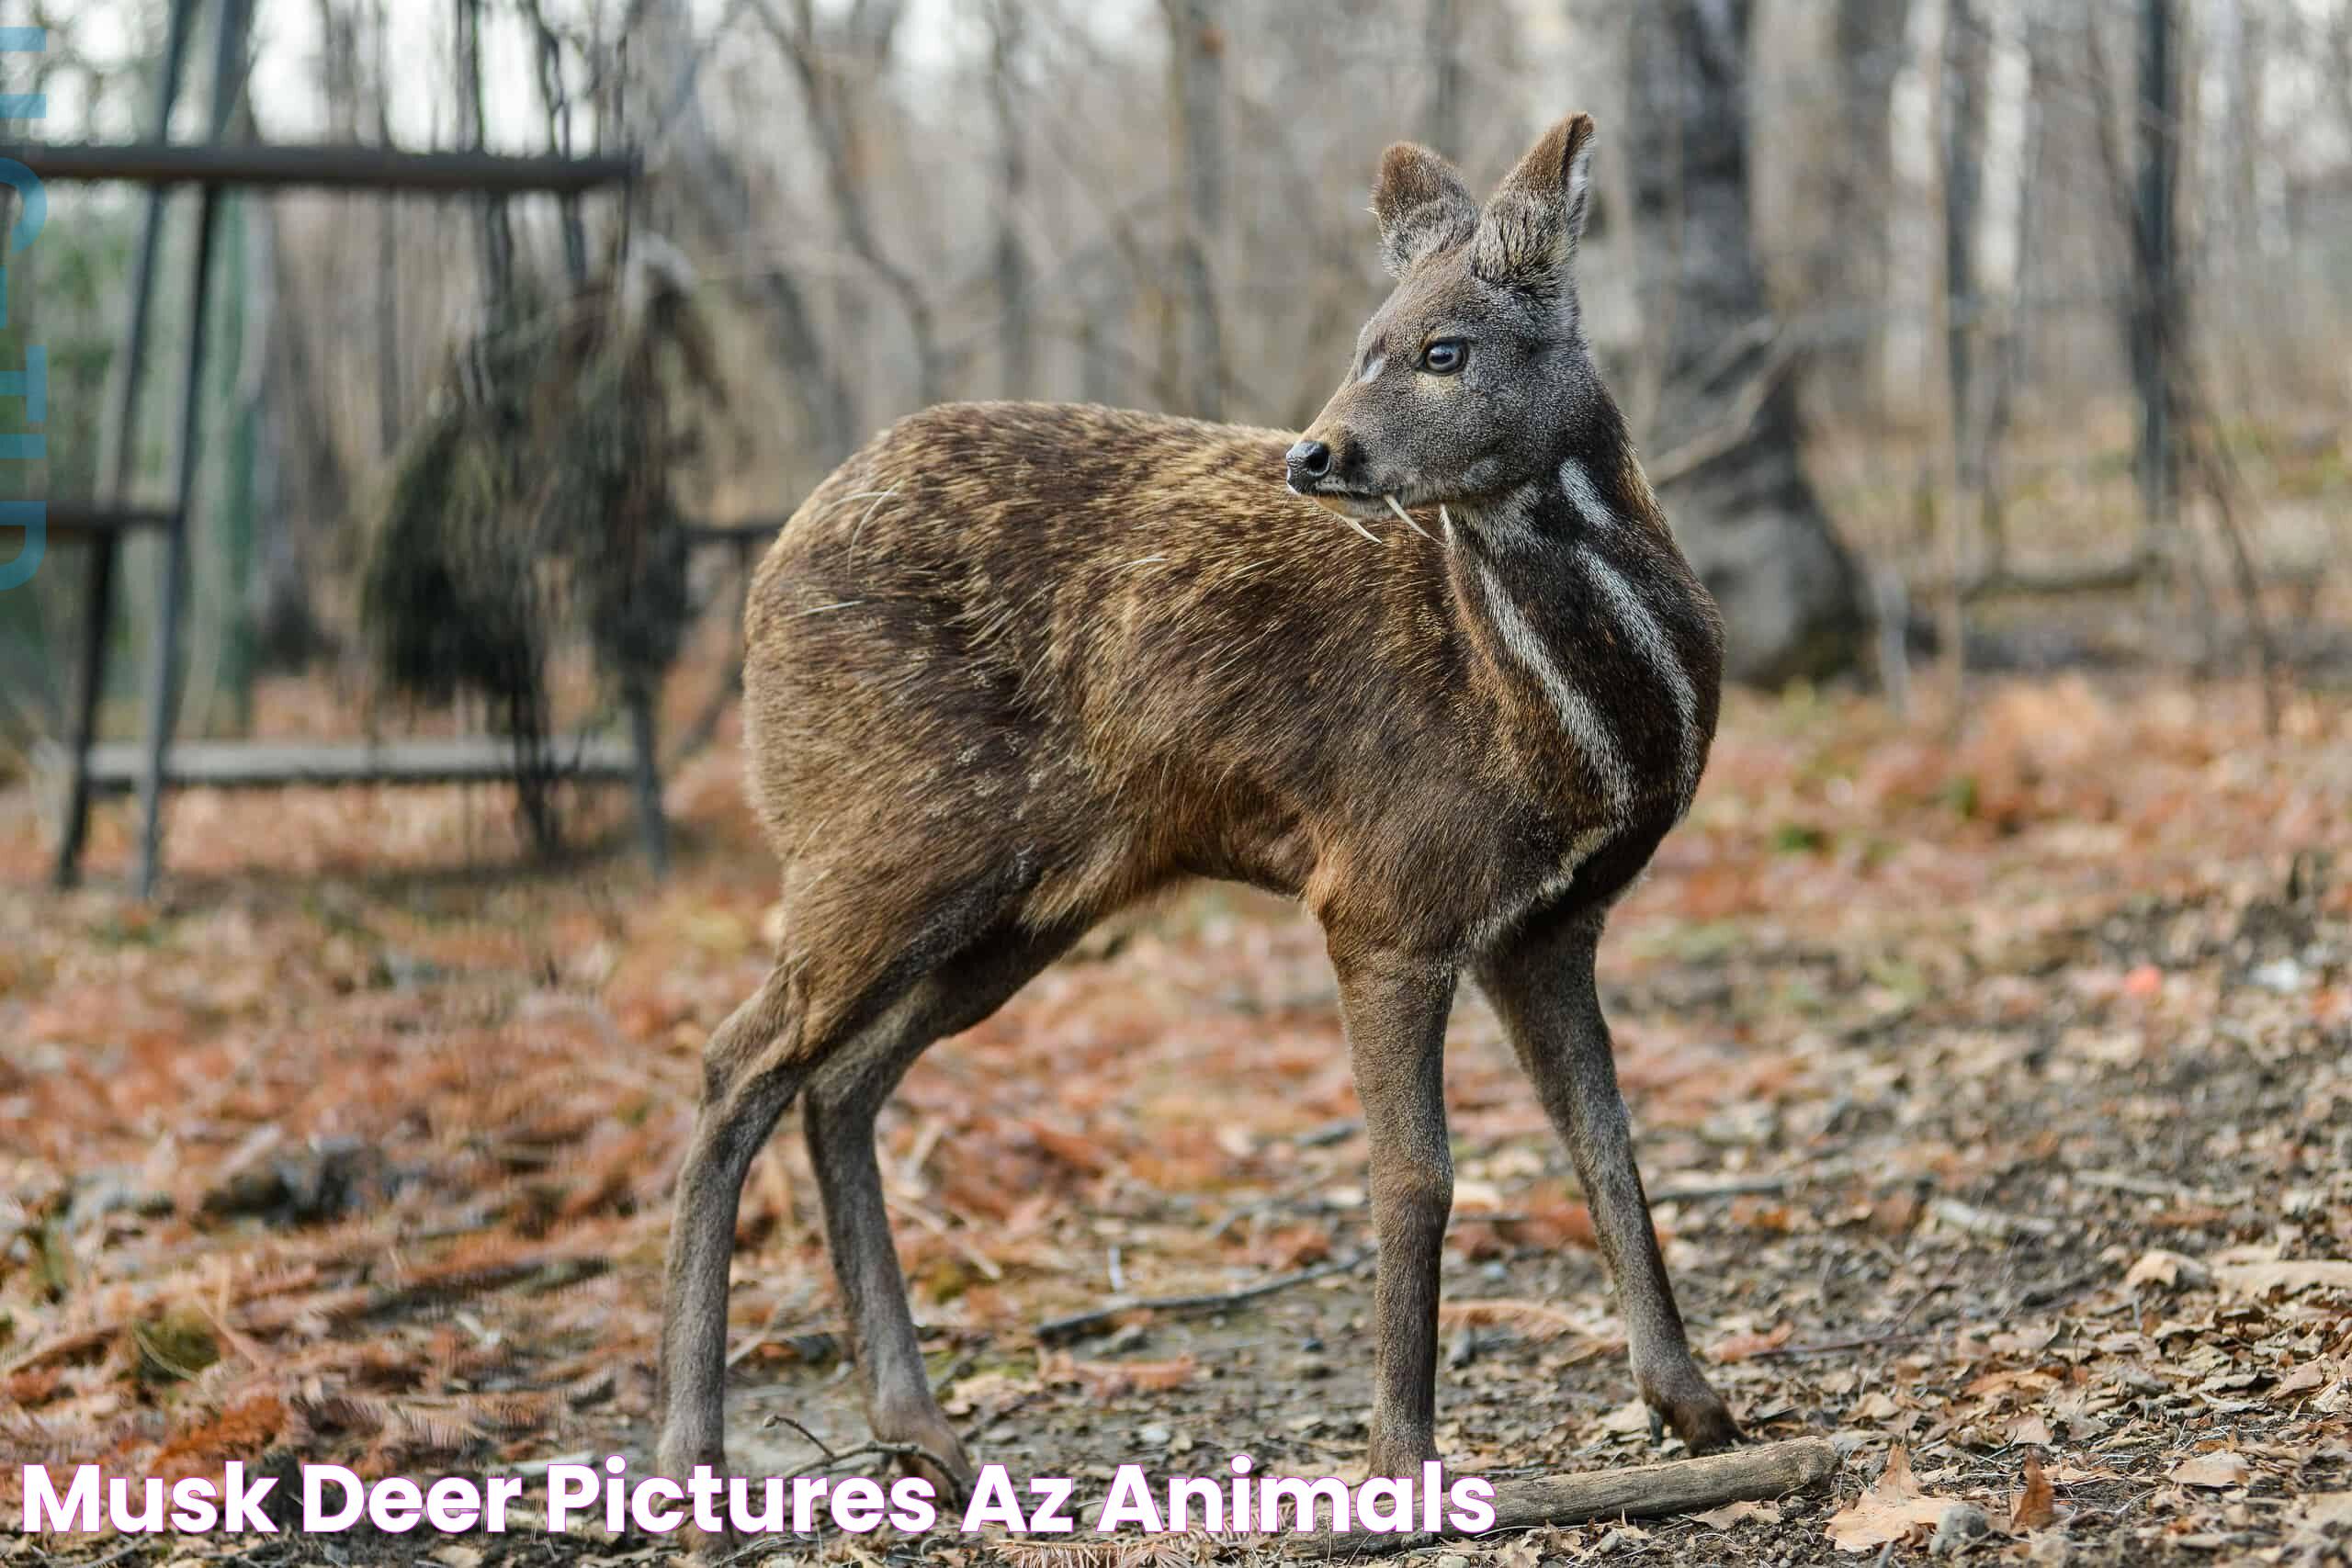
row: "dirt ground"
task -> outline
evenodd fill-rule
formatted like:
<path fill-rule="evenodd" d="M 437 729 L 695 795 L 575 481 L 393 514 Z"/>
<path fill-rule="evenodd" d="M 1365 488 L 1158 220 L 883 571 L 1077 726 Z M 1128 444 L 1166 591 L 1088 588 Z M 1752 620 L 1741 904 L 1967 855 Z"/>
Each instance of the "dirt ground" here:
<path fill-rule="evenodd" d="M 1697 810 L 1611 928 L 1602 974 L 1658 1224 L 1694 1343 L 1752 1436 L 1828 1436 L 1845 1457 L 1827 1487 L 1699 1518 L 1598 1522 L 1427 1550 L 1433 1564 L 1626 1563 L 2344 1562 L 2352 1538 L 2352 698 L 2301 692 L 2271 738 L 2246 688 L 2074 678 L 1981 685 L 1958 726 L 1842 696 L 1736 701 Z M 117 890 L 125 823 L 102 820 L 97 888 L 49 894 L 27 796 L 0 801 L 0 1458 L 168 1476 L 332 1460 L 370 1473 L 478 1474 L 616 1453 L 646 1463 L 666 1190 L 692 1111 L 699 1042 L 760 976 L 766 871 L 723 746 L 673 782 L 684 867 L 657 889 L 618 852 L 554 873 L 514 870 L 496 805 L 450 793 L 182 798 L 173 808 L 171 894 L 151 911 Z M 885 1166 L 899 1245 L 944 1402 L 981 1460 L 1080 1480 L 1080 1519 L 1120 1463 L 1207 1474 L 1246 1451 L 1262 1472 L 1346 1474 L 1361 1465 L 1368 1391 L 1363 1145 L 1317 934 L 1291 909 L 1210 887 L 1146 914 L 1042 978 L 995 1020 L 931 1053 L 885 1118 Z M 1446 1259 L 1441 1443 L 1454 1474 L 1603 1470 L 1652 1459 L 1610 1295 L 1568 1168 L 1482 1004 L 1464 998 L 1448 1064 L 1458 1199 Z M 821 1468 L 875 1471 L 840 1346 L 804 1153 L 790 1132 L 754 1168 L 738 1232 L 730 1457 L 759 1474 Z M 656 1561 L 665 1541 L 518 1534 L 199 1540 L 0 1537 L 0 1561 L 512 1563 Z M 1269 1546 L 839 1535 L 744 1546 L 739 1561 L 1104 1562 L 1278 1556 Z M 1138 1298 L 1227 1291 L 1318 1269 L 1313 1279 L 1216 1313 L 1124 1313 L 1069 1343 L 1040 1343 L 1042 1321 Z M 0 1469 L 0 1519 L 17 1517 L 16 1464 Z"/>

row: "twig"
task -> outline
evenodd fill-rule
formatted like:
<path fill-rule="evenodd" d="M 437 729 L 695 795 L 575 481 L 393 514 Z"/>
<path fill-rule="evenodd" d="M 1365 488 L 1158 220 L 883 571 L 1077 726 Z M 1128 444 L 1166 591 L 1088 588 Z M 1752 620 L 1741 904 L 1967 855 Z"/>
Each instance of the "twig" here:
<path fill-rule="evenodd" d="M 1750 1353 L 1747 1359 L 1753 1360 L 1770 1359 L 1803 1359 L 1853 1350 L 1875 1348 L 1907 1343 L 1928 1337 L 1943 1330 L 1922 1328 L 1894 1330 L 1830 1341 L 1763 1348 Z"/>
<path fill-rule="evenodd" d="M 1743 388 L 1726 416 L 1711 429 L 1700 433 L 1644 466 L 1652 486 L 1664 489 L 1736 448 L 1745 440 L 1770 397 L 1797 361 L 1802 344 L 1799 334 L 1782 332 L 1770 348 L 1765 358 Z"/>
<path fill-rule="evenodd" d="M 1651 1190 L 1648 1195 L 1653 1202 L 1687 1201 L 1721 1197 L 1776 1195 L 1785 1192 L 1792 1183 L 1790 1178 L 1783 1176 L 1751 1176 L 1712 1179 L 1699 1179 L 1668 1183 Z"/>
<path fill-rule="evenodd" d="M 763 1427 L 787 1426 L 818 1450 L 821 1458 L 781 1477 L 787 1482 L 829 1467 L 838 1467 L 865 1457 L 918 1458 L 929 1462 L 941 1476 L 953 1476 L 954 1471 L 937 1452 L 922 1444 L 875 1438 L 852 1450 L 835 1452 L 799 1420 L 780 1412 L 770 1416 L 763 1422 Z"/>
<path fill-rule="evenodd" d="M 1311 1171 L 1257 1202 L 1229 1211 L 1209 1235 L 1212 1242 L 1220 1240 L 1238 1224 L 1254 1221 L 1293 1202 L 1329 1179 L 1327 1172 Z"/>
<path fill-rule="evenodd" d="M 747 1562 L 758 1555 L 785 1550 L 787 1544 L 797 1547 L 804 1544 L 803 1538 L 793 1534 L 777 1533 L 756 1538 L 715 1562 L 711 1568 L 732 1568 L 736 1564 Z"/>
<path fill-rule="evenodd" d="M 2283 663 L 2262 604 L 2260 579 L 2233 500 L 2242 487 L 2234 464 L 2213 428 L 2213 417 L 2199 389 L 2191 386 L 2184 397 L 2199 417 L 2191 424 L 2186 445 L 2191 465 L 2201 477 L 2213 502 L 2254 645 L 2264 706 L 2266 734 L 2275 738 L 2279 732 L 2281 716 L 2277 676 Z"/>
<path fill-rule="evenodd" d="M 2215 1189 L 2202 1189 L 2170 1180 L 2125 1171 L 2100 1169 L 2075 1169 L 2066 1172 L 2066 1179 L 2074 1184 L 2141 1197 L 2226 1209 L 2245 1207 L 2255 1200 L 2249 1191 Z"/>
<path fill-rule="evenodd" d="M 817 1450 L 826 1462 L 839 1464 L 842 1459 L 826 1443 L 797 1419 L 781 1412 L 769 1416 L 763 1423 L 763 1427 L 786 1426 L 791 1428 Z"/>
<path fill-rule="evenodd" d="M 85 1564 L 84 1568 L 106 1568 L 154 1543 L 145 1540 L 135 1539 L 127 1544 Z"/>
<path fill-rule="evenodd" d="M 1604 1519 L 1662 1517 L 1701 1511 L 1736 1501 L 1775 1498 L 1818 1484 L 1835 1472 L 1839 1462 L 1835 1447 L 1826 1438 L 1808 1437 L 1735 1450 L 1724 1453 L 1624 1469 L 1577 1474 L 1537 1476 L 1502 1483 L 1494 1489 L 1495 1526 L 1481 1534 Z M 1319 1557 L 1386 1554 L 1427 1544 L 1440 1535 L 1373 1535 L 1327 1534 L 1294 1543 L 1299 1555 Z"/>
<path fill-rule="evenodd" d="M 1909 626 L 1908 592 L 1901 571 L 1889 563 L 1880 563 L 1870 573 L 1873 595 L 1877 637 L 1877 665 L 1881 686 L 1892 712 L 1898 720 L 1907 720 L 1910 709 L 1910 671 L 1907 641 Z"/>
<path fill-rule="evenodd" d="M 1364 1249 L 1340 1258 L 1227 1292 L 1112 1302 L 1098 1308 L 1039 1323 L 1034 1333 L 1041 1344 L 1054 1344 L 1078 1337 L 1135 1312 L 1189 1315 L 1222 1310 L 1324 1278 L 1353 1270 L 1374 1255 L 1372 1249 Z"/>
<path fill-rule="evenodd" d="M 2003 568 L 1964 581 L 1960 594 L 1966 603 L 2001 597 L 2063 597 L 2118 592 L 2142 585 L 2147 579 L 2155 562 L 2144 548 L 2119 560 L 2059 570 L 2030 572 Z"/>
<path fill-rule="evenodd" d="M 1972 1205 L 1952 1198 L 1938 1197 L 1929 1201 L 1927 1210 L 1938 1219 L 1966 1233 L 1992 1239 L 2012 1239 L 2020 1234 L 2048 1238 L 2061 1228 L 2056 1223 L 2038 1216 L 2006 1213 Z"/>
<path fill-rule="evenodd" d="M 1348 1118 L 1335 1121 L 1296 1134 L 1291 1140 L 1295 1146 L 1304 1149 L 1320 1147 L 1344 1141 L 1363 1129 L 1361 1119 Z"/>

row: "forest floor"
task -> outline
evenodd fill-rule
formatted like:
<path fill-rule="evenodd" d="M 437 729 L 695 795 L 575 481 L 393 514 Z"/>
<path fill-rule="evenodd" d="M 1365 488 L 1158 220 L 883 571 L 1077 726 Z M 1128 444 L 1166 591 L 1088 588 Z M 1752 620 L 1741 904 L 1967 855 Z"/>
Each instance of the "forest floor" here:
<path fill-rule="evenodd" d="M 1845 1461 L 1826 1488 L 1696 1518 L 1599 1522 L 1428 1551 L 1440 1566 L 1921 1562 L 1950 1500 L 1974 1504 L 1987 1527 L 1959 1560 L 2095 1563 L 2344 1561 L 2352 1519 L 2352 698 L 2299 693 L 2270 738 L 2250 688 L 2067 677 L 1980 685 L 1957 728 L 1844 696 L 1735 701 L 1696 812 L 1611 925 L 1602 974 L 1658 1224 L 1695 1345 L 1751 1435 L 1834 1437 Z M 124 819 L 101 819 L 95 889 L 51 894 L 26 795 L 0 802 L 0 1458 L 170 1476 L 331 1460 L 371 1473 L 479 1474 L 649 1453 L 661 1254 L 705 1035 L 762 976 L 769 874 L 724 744 L 673 780 L 682 865 L 657 888 L 614 846 L 560 871 L 516 871 L 496 807 L 456 792 L 187 795 L 173 804 L 169 894 L 147 908 L 119 892 Z M 1262 1473 L 1344 1474 L 1361 1463 L 1368 1393 L 1363 1147 L 1327 966 L 1312 926 L 1289 908 L 1211 887 L 1157 908 L 1043 976 L 994 1020 L 931 1053 L 885 1116 L 884 1165 L 899 1245 L 946 1407 L 981 1460 L 1078 1479 L 1080 1525 L 1119 1463 L 1211 1474 L 1246 1450 Z M 1570 1168 L 1479 1002 L 1464 996 L 1448 1062 L 1458 1200 L 1445 1259 L 1440 1442 L 1454 1474 L 1621 1468 L 1654 1456 Z M 867 1471 L 797 1129 L 754 1166 L 738 1230 L 729 1422 L 736 1465 L 763 1474 L 825 1462 L 786 1416 Z M 0 1561 L 517 1563 L 655 1562 L 656 1539 L 514 1535 L 0 1540 Z M 883 1534 L 753 1545 L 741 1560 L 1100 1564 L 1271 1555 L 1269 1547 L 1087 1537 L 1070 1546 Z M 1326 1264 L 1318 1277 L 1215 1314 L 1133 1314 L 1070 1344 L 1041 1344 L 1040 1321 L 1133 1298 L 1228 1290 Z M 0 1518 L 17 1518 L 17 1467 L 0 1467 Z"/>

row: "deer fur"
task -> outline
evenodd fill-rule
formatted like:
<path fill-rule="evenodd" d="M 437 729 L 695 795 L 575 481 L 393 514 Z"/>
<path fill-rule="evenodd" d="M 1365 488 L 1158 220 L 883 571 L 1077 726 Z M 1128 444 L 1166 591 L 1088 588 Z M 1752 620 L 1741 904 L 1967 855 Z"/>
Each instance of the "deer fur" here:
<path fill-rule="evenodd" d="M 809 495 L 759 568 L 747 611 L 746 725 L 753 799 L 781 863 L 784 934 L 766 984 L 708 1042 L 702 1107 L 678 1185 L 662 1350 L 666 1468 L 724 1467 L 721 1412 L 729 1252 L 744 1170 L 786 1106 L 799 1097 L 872 1427 L 951 1488 L 975 1472 L 927 1385 L 885 1215 L 872 1134 L 877 1107 L 929 1043 L 978 1022 L 1112 911 L 1190 877 L 1235 879 L 1300 899 L 1325 931 L 1370 1144 L 1370 1212 L 1378 1247 L 1372 1472 L 1415 1475 L 1432 1447 L 1439 1254 L 1453 1188 L 1442 1095 L 1442 1036 L 1460 975 L 1483 987 L 1574 1160 L 1624 1309 L 1638 1391 L 1693 1450 L 1734 1441 L 1737 1428 L 1691 1359 L 1650 1224 L 1592 972 L 1604 917 L 1691 801 L 1716 720 L 1723 629 L 1647 485 L 1581 334 L 1572 268 L 1587 198 L 1591 122 L 1580 115 L 1552 128 L 1482 209 L 1435 153 L 1392 147 L 1374 195 L 1396 291 L 1365 327 L 1346 378 L 1306 436 L 1091 407 L 1003 403 L 936 406 L 883 433 Z M 1438 338 L 1468 344 L 1456 374 L 1432 373 Z"/>

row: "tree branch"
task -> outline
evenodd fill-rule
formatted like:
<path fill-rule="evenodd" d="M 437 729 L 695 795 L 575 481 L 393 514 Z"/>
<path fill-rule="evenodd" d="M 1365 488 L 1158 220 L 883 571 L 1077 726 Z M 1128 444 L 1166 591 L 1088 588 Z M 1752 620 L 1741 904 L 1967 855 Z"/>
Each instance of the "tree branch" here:
<path fill-rule="evenodd" d="M 1501 1531 L 1622 1517 L 1656 1517 L 1701 1511 L 1735 1502 L 1775 1498 L 1812 1487 L 1831 1476 L 1839 1465 L 1835 1447 L 1826 1438 L 1808 1437 L 1735 1450 L 1711 1456 L 1594 1472 L 1522 1478 L 1497 1484 L 1493 1505 L 1496 1521 L 1487 1537 Z M 1322 1535 L 1295 1543 L 1300 1555 L 1322 1558 L 1380 1555 L 1414 1549 L 1457 1531 L 1427 1534 L 1368 1535 L 1361 1532 Z"/>

